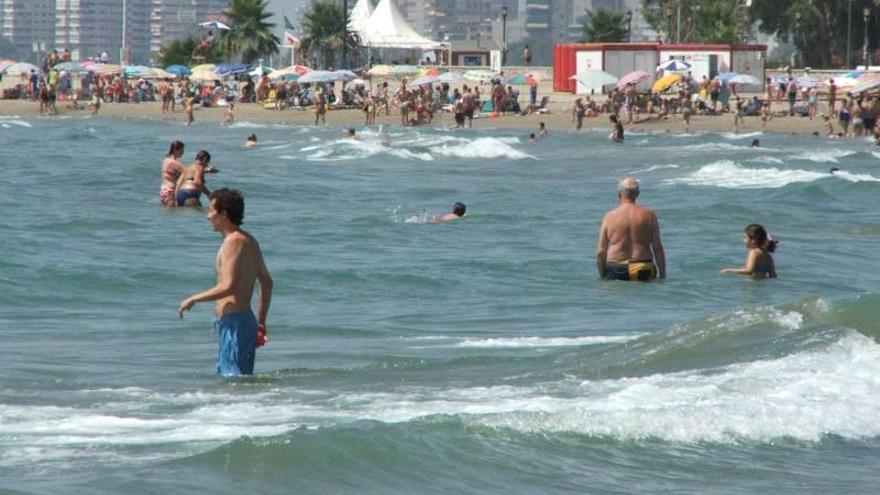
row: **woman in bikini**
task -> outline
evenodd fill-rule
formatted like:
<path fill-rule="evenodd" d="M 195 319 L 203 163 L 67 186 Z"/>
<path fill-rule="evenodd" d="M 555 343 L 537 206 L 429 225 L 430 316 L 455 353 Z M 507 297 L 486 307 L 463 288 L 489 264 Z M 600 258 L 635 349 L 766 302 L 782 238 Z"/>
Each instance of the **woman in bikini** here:
<path fill-rule="evenodd" d="M 184 143 L 178 140 L 176 140 L 171 143 L 169 151 L 162 163 L 161 168 L 161 186 L 159 195 L 161 203 L 165 206 L 170 207 L 176 206 L 176 200 L 175 195 L 177 182 L 186 167 L 179 161 L 184 152 Z"/>
<path fill-rule="evenodd" d="M 179 207 L 200 207 L 201 204 L 199 200 L 202 193 L 209 197 L 210 192 L 205 185 L 205 173 L 211 158 L 209 152 L 202 150 L 197 153 L 194 163 L 190 166 L 185 168 L 178 179 L 176 187 L 176 205 Z"/>

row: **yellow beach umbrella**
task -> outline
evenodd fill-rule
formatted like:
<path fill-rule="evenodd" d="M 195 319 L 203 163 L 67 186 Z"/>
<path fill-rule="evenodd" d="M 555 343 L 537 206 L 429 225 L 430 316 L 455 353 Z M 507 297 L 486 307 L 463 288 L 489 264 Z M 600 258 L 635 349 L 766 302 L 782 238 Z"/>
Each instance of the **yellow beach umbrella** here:
<path fill-rule="evenodd" d="M 214 64 L 201 64 L 190 68 L 192 73 L 201 72 L 212 72 L 216 65 Z"/>
<path fill-rule="evenodd" d="M 656 81 L 652 87 L 652 92 L 656 93 L 660 93 L 665 91 L 669 89 L 672 85 L 683 79 L 681 75 L 677 74 L 669 74 Z"/>
<path fill-rule="evenodd" d="M 202 82 L 206 82 L 217 81 L 221 80 L 220 76 L 213 72 L 209 71 L 202 70 L 200 71 L 194 71 L 189 77 L 190 81 Z"/>

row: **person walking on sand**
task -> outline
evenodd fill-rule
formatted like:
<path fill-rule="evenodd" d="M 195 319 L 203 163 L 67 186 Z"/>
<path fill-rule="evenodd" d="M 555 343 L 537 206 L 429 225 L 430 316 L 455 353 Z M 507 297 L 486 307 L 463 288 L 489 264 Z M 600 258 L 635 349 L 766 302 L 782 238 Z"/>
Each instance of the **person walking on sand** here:
<path fill-rule="evenodd" d="M 213 323 L 219 334 L 219 349 L 217 361 L 217 373 L 226 376 L 253 375 L 256 348 L 264 345 L 267 339 L 266 322 L 272 296 L 273 282 L 265 263 L 259 243 L 252 235 L 241 228 L 244 216 L 244 200 L 240 192 L 222 187 L 211 194 L 207 218 L 216 232 L 220 233 L 223 238 L 216 260 L 217 283 L 214 287 L 186 298 L 179 304 L 178 313 L 179 319 L 198 302 L 216 301 L 215 312 L 218 319 Z M 256 282 L 259 283 L 259 301 L 256 317 L 250 307 Z"/>
<path fill-rule="evenodd" d="M 186 125 L 191 126 L 194 120 L 194 116 L 193 114 L 194 110 L 195 98 L 195 94 L 190 92 L 186 97 L 185 102 L 185 108 L 184 108 L 186 116 Z"/>
<path fill-rule="evenodd" d="M 319 120 L 322 124 L 326 125 L 326 100 L 325 95 L 322 89 L 318 87 L 314 95 L 315 126 L 318 126 Z"/>
<path fill-rule="evenodd" d="M 600 278 L 609 280 L 648 281 L 658 278 L 665 279 L 666 275 L 665 254 L 660 235 L 659 223 L 656 216 L 651 210 L 635 203 L 640 191 L 640 182 L 632 177 L 626 177 L 618 183 L 618 191 L 619 205 L 606 214 L 601 224 L 598 237 L 596 261 Z"/>

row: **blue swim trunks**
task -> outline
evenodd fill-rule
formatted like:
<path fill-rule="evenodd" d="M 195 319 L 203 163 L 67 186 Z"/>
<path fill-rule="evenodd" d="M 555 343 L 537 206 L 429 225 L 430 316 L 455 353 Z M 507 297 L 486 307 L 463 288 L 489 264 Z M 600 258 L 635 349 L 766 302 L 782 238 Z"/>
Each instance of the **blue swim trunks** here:
<path fill-rule="evenodd" d="M 218 330 L 219 342 L 219 351 L 217 365 L 217 373 L 225 376 L 246 375 L 253 374 L 255 356 L 257 328 L 257 321 L 252 311 L 248 310 L 244 312 L 226 314 L 214 322 L 214 327 Z"/>

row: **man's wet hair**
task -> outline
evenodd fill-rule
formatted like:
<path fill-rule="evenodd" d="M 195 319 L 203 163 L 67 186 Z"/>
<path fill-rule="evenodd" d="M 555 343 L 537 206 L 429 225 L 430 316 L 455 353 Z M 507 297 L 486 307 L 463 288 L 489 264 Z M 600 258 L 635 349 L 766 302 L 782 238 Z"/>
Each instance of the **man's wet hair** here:
<path fill-rule="evenodd" d="M 247 140 L 255 142 L 257 142 L 257 137 L 255 133 L 252 133 L 251 135 L 247 137 Z"/>
<path fill-rule="evenodd" d="M 751 144 L 751 147 L 759 147 L 760 145 L 760 140 L 758 139 L 754 139 Z"/>
<path fill-rule="evenodd" d="M 453 206 L 452 213 L 460 217 L 464 216 L 466 211 L 466 206 L 464 203 L 460 202 L 456 202 Z"/>
<path fill-rule="evenodd" d="M 210 199 L 213 203 L 214 210 L 218 213 L 225 213 L 231 222 L 239 227 L 243 222 L 244 212 L 244 202 L 242 194 L 237 190 L 226 188 L 221 188 L 213 191 L 210 196 Z"/>

